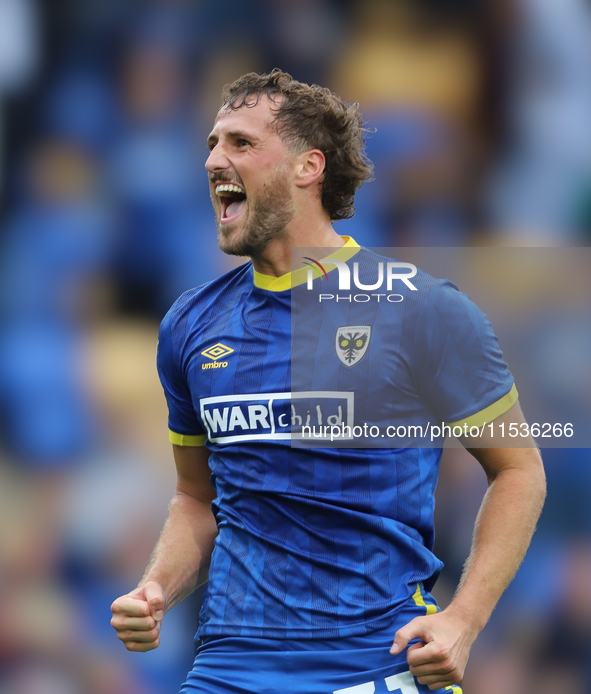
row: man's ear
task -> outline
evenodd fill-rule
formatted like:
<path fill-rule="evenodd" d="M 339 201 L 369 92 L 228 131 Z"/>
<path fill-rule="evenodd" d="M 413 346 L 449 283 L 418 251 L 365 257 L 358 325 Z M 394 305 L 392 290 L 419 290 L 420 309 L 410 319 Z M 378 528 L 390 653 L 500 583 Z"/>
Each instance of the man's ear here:
<path fill-rule="evenodd" d="M 297 157 L 296 170 L 296 185 L 303 188 L 308 187 L 320 181 L 324 173 L 326 162 L 324 154 L 319 149 L 312 149 L 301 154 Z"/>

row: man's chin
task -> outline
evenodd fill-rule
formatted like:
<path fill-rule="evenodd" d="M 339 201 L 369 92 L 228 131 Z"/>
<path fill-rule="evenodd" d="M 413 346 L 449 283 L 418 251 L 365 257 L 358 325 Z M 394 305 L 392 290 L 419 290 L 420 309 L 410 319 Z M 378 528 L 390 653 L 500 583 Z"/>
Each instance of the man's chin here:
<path fill-rule="evenodd" d="M 244 257 L 250 255 L 251 245 L 248 240 L 244 238 L 240 228 L 229 229 L 231 228 L 218 222 L 218 245 L 221 251 L 229 255 Z"/>

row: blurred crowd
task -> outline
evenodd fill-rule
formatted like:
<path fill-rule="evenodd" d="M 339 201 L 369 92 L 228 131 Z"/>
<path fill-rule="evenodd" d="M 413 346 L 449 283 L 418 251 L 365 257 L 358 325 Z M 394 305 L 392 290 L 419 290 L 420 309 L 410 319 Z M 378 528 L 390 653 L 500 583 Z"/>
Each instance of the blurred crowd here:
<path fill-rule="evenodd" d="M 225 273 L 237 261 L 219 253 L 205 172 L 205 139 L 217 110 L 222 86 L 244 73 L 280 67 L 302 81 L 320 83 L 361 104 L 368 126 L 367 152 L 375 165 L 375 179 L 358 192 L 356 217 L 335 227 L 367 246 L 587 246 L 591 234 L 591 8 L 587 0 L 214 0 L 0 0 L 0 694 L 171 694 L 190 668 L 199 601 L 198 593 L 166 616 L 161 648 L 148 655 L 127 653 L 109 625 L 111 601 L 135 586 L 144 569 L 174 488 L 174 468 L 167 438 L 166 409 L 154 368 L 158 323 L 179 293 Z M 588 448 L 544 451 L 551 491 L 527 560 L 474 648 L 465 683 L 466 694 L 589 694 L 591 688 L 591 456 Z M 443 606 L 450 599 L 469 548 L 472 524 L 487 482 L 467 452 L 446 450 L 437 495 L 437 553 L 447 565 L 436 592 Z M 591 344 L 588 312 L 582 312 L 572 340 Z"/>

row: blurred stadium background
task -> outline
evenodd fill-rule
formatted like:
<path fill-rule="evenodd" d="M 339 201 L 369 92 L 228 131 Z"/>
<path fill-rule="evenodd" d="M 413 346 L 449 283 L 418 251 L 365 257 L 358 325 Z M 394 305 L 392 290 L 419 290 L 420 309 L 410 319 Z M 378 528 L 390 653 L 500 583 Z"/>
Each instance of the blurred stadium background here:
<path fill-rule="evenodd" d="M 173 610 L 165 620 L 161 647 L 150 655 L 127 654 L 109 625 L 111 600 L 136 586 L 159 531 L 175 481 L 167 437 L 166 412 L 154 365 L 158 323 L 179 293 L 223 273 L 233 261 L 218 252 L 205 172 L 205 138 L 218 106 L 221 86 L 247 71 L 280 67 L 301 80 L 329 85 L 347 99 L 360 101 L 371 129 L 367 150 L 376 167 L 376 180 L 359 192 L 356 218 L 336 227 L 368 246 L 587 246 L 591 232 L 591 3 L 577 0 L 224 0 L 0 0 L 0 694 L 169 694 L 176 691 L 192 661 L 198 595 Z M 550 487 L 547 505 L 527 559 L 475 647 L 465 681 L 465 694 L 590 694 L 591 682 L 591 457 L 588 449 L 545 451 Z M 485 486 L 484 475 L 464 451 L 446 450 L 437 497 L 437 552 L 447 565 L 436 592 L 442 604 L 449 600 L 468 551 L 473 520 Z M 591 343 L 588 312 L 579 311 L 564 336 L 577 344 L 580 362 L 588 365 Z M 547 356 L 538 365 L 540 376 L 554 370 L 557 317 L 534 336 Z"/>

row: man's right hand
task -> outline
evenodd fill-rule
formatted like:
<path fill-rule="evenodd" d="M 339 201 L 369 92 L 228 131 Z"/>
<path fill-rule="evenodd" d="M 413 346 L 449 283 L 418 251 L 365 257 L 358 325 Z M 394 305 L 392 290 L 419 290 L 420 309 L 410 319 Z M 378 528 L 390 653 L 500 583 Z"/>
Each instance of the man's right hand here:
<path fill-rule="evenodd" d="M 164 611 L 165 602 L 162 587 L 154 581 L 149 581 L 139 588 L 115 600 L 111 606 L 112 615 L 111 624 L 116 631 L 118 637 L 129 651 L 146 652 L 157 648 L 160 642 L 160 632 Z"/>

